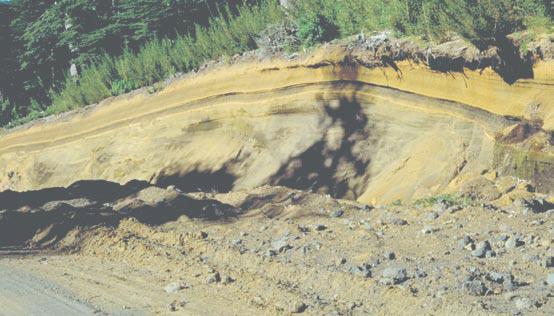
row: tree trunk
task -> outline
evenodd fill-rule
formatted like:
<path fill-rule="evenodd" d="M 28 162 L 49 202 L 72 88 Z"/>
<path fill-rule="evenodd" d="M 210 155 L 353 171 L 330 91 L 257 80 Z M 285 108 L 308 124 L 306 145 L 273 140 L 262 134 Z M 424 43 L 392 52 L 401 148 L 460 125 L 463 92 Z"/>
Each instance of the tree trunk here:
<path fill-rule="evenodd" d="M 74 78 L 76 78 L 79 74 L 78 68 L 73 59 L 75 57 L 77 49 L 76 48 L 74 44 L 69 43 L 69 49 L 71 53 L 71 57 L 72 59 L 70 67 L 70 76 Z M 65 30 L 68 31 L 72 26 L 71 19 L 66 14 L 66 17 L 64 23 Z"/>

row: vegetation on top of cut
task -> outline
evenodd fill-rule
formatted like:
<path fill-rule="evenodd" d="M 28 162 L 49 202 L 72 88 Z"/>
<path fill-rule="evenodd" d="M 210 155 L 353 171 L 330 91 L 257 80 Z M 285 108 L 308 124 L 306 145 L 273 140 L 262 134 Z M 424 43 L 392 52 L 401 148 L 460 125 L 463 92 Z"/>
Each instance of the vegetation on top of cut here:
<path fill-rule="evenodd" d="M 432 206 L 438 203 L 442 203 L 448 206 L 454 206 L 456 205 L 466 207 L 471 206 L 474 202 L 468 197 L 463 196 L 459 194 L 440 194 L 442 195 L 433 196 L 416 200 L 413 204 L 415 207 L 424 208 Z"/>
<path fill-rule="evenodd" d="M 310 47 L 319 43 L 364 32 L 389 30 L 403 36 L 415 36 L 427 42 L 444 42 L 460 35 L 482 49 L 497 44 L 516 31 L 522 49 L 541 34 L 553 32 L 552 9 L 548 7 L 550 1 L 538 0 L 307 0 L 289 1 L 292 5 L 285 11 L 276 0 L 227 1 L 213 0 L 124 0 L 115 4 L 110 0 L 78 0 L 46 1 L 16 0 L 8 5 L 0 4 L 0 45 L 11 48 L 0 53 L 0 60 L 5 66 L 0 77 L 0 125 L 13 126 L 40 117 L 73 109 L 164 80 L 176 74 L 194 70 L 206 61 L 259 48 L 259 37 L 267 29 L 283 26 L 289 28 L 283 47 L 290 51 Z"/>

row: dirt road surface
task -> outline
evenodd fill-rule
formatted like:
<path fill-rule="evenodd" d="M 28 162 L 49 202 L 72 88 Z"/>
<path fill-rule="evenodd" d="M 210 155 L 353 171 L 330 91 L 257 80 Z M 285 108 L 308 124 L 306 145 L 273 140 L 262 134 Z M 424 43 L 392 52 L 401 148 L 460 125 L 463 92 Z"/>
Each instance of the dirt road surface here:
<path fill-rule="evenodd" d="M 35 254 L 24 257 L 9 255 L 0 251 L 0 316 L 20 315 L 24 316 L 75 315 L 113 315 L 118 316 L 139 315 L 206 315 L 235 315 L 250 314 L 254 312 L 252 308 L 233 306 L 232 310 L 225 310 L 228 306 L 237 305 L 222 297 L 213 297 L 208 293 L 188 293 L 184 298 L 180 293 L 170 294 L 163 290 L 167 282 L 158 273 L 145 269 L 136 269 L 123 262 L 118 262 L 85 256 L 67 255 L 45 255 Z M 172 304 L 177 305 L 186 301 L 187 307 L 176 313 L 168 307 Z"/>
<path fill-rule="evenodd" d="M 55 283 L 37 276 L 28 272 L 17 268 L 0 259 L 0 316 L 21 315 L 94 315 L 95 309 L 91 306 L 78 300 L 71 292 Z"/>

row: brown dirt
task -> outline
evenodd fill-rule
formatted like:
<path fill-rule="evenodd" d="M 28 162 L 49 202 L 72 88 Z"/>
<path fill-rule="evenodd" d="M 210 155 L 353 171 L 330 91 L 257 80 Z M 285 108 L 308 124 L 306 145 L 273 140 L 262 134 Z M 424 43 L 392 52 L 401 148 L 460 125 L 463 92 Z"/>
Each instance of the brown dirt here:
<path fill-rule="evenodd" d="M 552 309 L 552 287 L 544 285 L 549 271 L 545 263 L 552 254 L 552 203 L 529 191 L 530 185 L 513 178 L 495 178 L 488 174 L 479 181 L 489 181 L 491 187 L 467 185 L 460 198 L 444 197 L 444 202 L 424 200 L 408 205 L 387 205 L 371 207 L 351 201 L 334 199 L 326 195 L 268 186 L 251 190 L 226 193 L 194 193 L 183 195 L 176 191 L 150 187 L 108 203 L 121 216 L 117 225 L 77 225 L 48 245 L 69 254 L 47 257 L 47 265 L 36 257 L 7 259 L 8 264 L 29 270 L 69 289 L 83 300 L 105 312 L 141 312 L 149 314 L 220 315 L 242 315 L 246 314 L 283 315 L 298 311 L 311 315 L 356 315 L 377 314 L 498 315 L 519 312 L 546 316 Z M 407 279 L 397 284 L 384 284 L 383 271 L 391 266 L 405 269 Z M 492 257 L 475 258 L 470 248 L 487 239 L 495 253 Z M 175 293 L 164 293 L 164 287 L 173 282 L 182 282 L 185 288 Z M 517 235 L 522 245 L 506 248 L 503 238 Z M 160 212 L 184 214 L 160 223 L 152 220 L 161 217 Z M 490 280 L 496 271 L 512 281 L 496 283 Z M 460 239 L 467 235 L 474 241 L 464 249 L 459 247 Z M 4 212 L 0 224 L 10 225 L 10 212 Z M 483 199 L 491 191 L 497 192 L 495 201 L 487 202 Z M 480 286 L 470 287 L 474 280 Z M 64 216 L 74 217 L 67 210 Z"/>
<path fill-rule="evenodd" d="M 536 134 L 520 133 L 508 137 L 517 151 L 521 149 L 513 141 L 525 142 L 538 134 L 550 139 L 554 121 L 553 61 L 539 61 L 532 66 L 533 78 L 522 78 L 509 85 L 494 68 L 473 69 L 465 66 L 476 56 L 467 44 L 457 41 L 435 48 L 433 55 L 447 63 L 463 58 L 461 69 L 438 69 L 425 59 L 418 48 L 413 53 L 405 42 L 389 41 L 377 47 L 385 52 L 371 50 L 374 46 L 364 46 L 368 38 L 354 43 L 338 43 L 326 45 L 296 58 L 246 59 L 231 65 L 220 65 L 174 82 L 156 94 L 136 93 L 109 100 L 102 106 L 58 120 L 36 124 L 28 128 L 8 132 L 0 137 L 0 190 L 27 190 L 69 185 L 82 179 L 101 179 L 121 183 L 136 179 L 165 185 L 173 183 L 188 191 L 194 186 L 222 191 L 248 189 L 267 184 L 284 185 L 300 189 L 316 188 L 335 197 L 354 199 L 366 203 L 387 203 L 399 199 L 407 201 L 447 192 L 465 179 L 498 167 L 503 173 L 541 182 L 540 190 L 552 191 L 553 154 L 547 140 L 522 149 L 528 163 L 521 173 L 510 172 L 516 163 L 498 156 L 497 136 L 511 125 L 532 126 Z M 318 163 L 305 169 L 308 161 Z M 539 163 L 542 175 L 536 170 Z"/>
<path fill-rule="evenodd" d="M 554 119 L 553 60 L 539 60 L 530 67 L 520 60 L 512 73 L 494 66 L 495 59 L 511 52 L 478 52 L 459 40 L 424 51 L 405 41 L 387 42 L 377 47 L 363 36 L 354 42 L 327 44 L 303 56 L 256 59 L 251 56 L 232 65 L 207 66 L 204 72 L 175 81 L 154 96 L 139 92 L 106 101 L 103 106 L 8 132 L 0 136 L 0 257 L 0 269 L 19 273 L 63 288 L 101 314 L 266 315 L 308 314 L 313 315 L 463 315 L 552 314 L 552 256 L 554 196 L 535 192 L 552 192 L 554 185 L 553 135 Z M 182 288 L 167 293 L 163 288 L 175 282 Z M 485 61 L 486 68 L 473 67 Z"/>

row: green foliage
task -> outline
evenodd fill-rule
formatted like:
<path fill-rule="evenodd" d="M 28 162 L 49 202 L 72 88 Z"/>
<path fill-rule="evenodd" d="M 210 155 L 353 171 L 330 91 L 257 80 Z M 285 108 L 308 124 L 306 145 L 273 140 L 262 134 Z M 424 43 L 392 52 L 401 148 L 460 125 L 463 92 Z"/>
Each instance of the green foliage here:
<path fill-rule="evenodd" d="M 52 104 L 48 109 L 48 113 L 57 113 L 98 102 L 111 95 L 119 95 L 141 87 L 156 85 L 148 91 L 155 92 L 160 88 L 156 83 L 174 75 L 178 72 L 187 72 L 197 67 L 205 61 L 223 56 L 229 56 L 255 48 L 254 37 L 267 26 L 277 22 L 284 18 L 283 12 L 275 2 L 269 1 L 257 6 L 251 7 L 245 6 L 238 9 L 238 15 L 234 16 L 229 8 L 220 16 L 211 19 L 206 27 L 197 26 L 195 30 L 195 37 L 190 35 L 179 36 L 174 40 L 165 39 L 161 40 L 155 39 L 145 44 L 136 54 L 129 48 L 125 49 L 120 57 L 114 59 L 104 56 L 93 66 L 86 68 L 82 71 L 78 81 L 71 77 L 67 78 L 60 92 L 52 95 Z"/>
<path fill-rule="evenodd" d="M 545 2 L 540 0 L 465 0 L 461 1 L 449 0 L 428 0 L 424 1 L 418 0 L 422 2 L 419 16 L 415 21 L 415 27 L 410 34 L 423 34 L 431 39 L 442 40 L 445 32 L 454 33 L 461 35 L 479 47 L 484 49 L 491 45 L 495 45 L 509 34 L 526 29 L 534 24 L 552 25 L 552 17 L 547 16 Z"/>
<path fill-rule="evenodd" d="M 0 52 L 0 125 L 24 121 L 26 116 L 35 117 L 59 112 L 97 102 L 111 95 L 119 95 L 140 87 L 151 86 L 176 74 L 191 71 L 207 60 L 225 57 L 257 48 L 256 40 L 262 31 L 277 25 L 294 25 L 293 31 L 304 47 L 359 33 L 388 30 L 401 34 L 438 42 L 446 41 L 457 33 L 483 48 L 497 44 L 509 33 L 520 32 L 522 49 L 534 38 L 534 34 L 553 32 L 552 12 L 548 13 L 543 0 L 300 0 L 285 14 L 276 0 L 14 0 L 7 4 L 0 4 L 0 45 L 4 48 Z M 76 77 L 67 76 L 70 68 L 77 71 Z"/>
<path fill-rule="evenodd" d="M 471 205 L 472 203 L 471 199 L 462 196 L 457 194 L 443 194 L 439 195 L 426 198 L 419 199 L 414 202 L 414 206 L 423 208 L 432 206 L 438 203 L 444 203 L 449 206 L 458 205 L 466 207 Z"/>
<path fill-rule="evenodd" d="M 8 99 L 3 99 L 1 100 L 0 101 L 0 122 L 3 124 L 7 124 L 11 119 L 11 117 L 12 105 Z"/>
<path fill-rule="evenodd" d="M 119 95 L 129 92 L 138 88 L 139 86 L 137 82 L 133 81 L 128 81 L 123 79 L 119 79 L 114 81 L 112 85 L 111 90 L 112 95 L 116 96 Z"/>
<path fill-rule="evenodd" d="M 402 206 L 402 200 L 398 199 L 392 202 L 393 207 L 394 206 Z"/>
<path fill-rule="evenodd" d="M 290 14 L 298 26 L 305 30 L 299 31 L 299 36 L 306 37 L 304 34 L 323 33 L 325 32 L 317 32 L 317 24 L 320 19 L 331 25 L 331 32 L 327 32 L 328 37 L 344 37 L 364 31 L 370 31 L 386 29 L 392 29 L 393 11 L 393 4 L 398 0 L 385 1 L 381 0 L 377 1 L 353 0 L 349 1 L 331 0 L 304 0 L 296 2 L 290 10 Z"/>
<path fill-rule="evenodd" d="M 143 69 L 136 65 L 127 71 L 129 75 L 139 74 L 138 78 L 127 78 L 124 89 L 116 87 L 114 91 L 149 85 L 175 72 L 173 65 L 155 61 L 165 48 L 159 49 L 157 38 L 175 39 L 180 32 L 184 36 L 194 36 L 195 24 L 206 27 L 210 17 L 219 15 L 219 9 L 228 6 L 229 17 L 238 14 L 237 6 L 244 3 L 251 4 L 259 2 L 255 0 L 72 0 L 14 0 L 5 4 L 0 1 L 0 43 L 3 48 L 0 52 L 0 60 L 3 66 L 0 75 L 0 92 L 2 99 L 8 98 L 11 105 L 5 105 L 0 117 L 0 126 L 29 114 L 32 99 L 43 105 L 54 103 L 53 108 L 62 110 L 86 104 L 91 100 L 97 101 L 100 96 L 110 95 L 112 91 L 111 81 L 105 82 L 102 72 L 103 55 L 120 56 L 126 48 L 133 55 L 140 51 L 140 57 L 132 62 L 146 62 Z M 119 80 L 117 71 L 111 71 L 110 79 Z M 64 79 L 71 68 L 76 78 Z M 126 75 L 122 69 L 122 76 Z M 68 104 L 75 101 L 75 105 Z"/>
<path fill-rule="evenodd" d="M 153 94 L 157 92 L 162 90 L 165 86 L 166 85 L 162 82 L 158 82 L 154 84 L 148 87 L 147 86 L 147 91 L 149 94 Z"/>
<path fill-rule="evenodd" d="M 444 41 L 453 33 L 462 35 L 479 46 L 484 47 L 495 42 L 498 38 L 525 28 L 525 21 L 537 17 L 545 18 L 546 9 L 543 0 L 393 0 L 383 1 L 351 0 L 347 1 L 333 0 L 300 0 L 290 12 L 300 27 L 299 36 L 306 38 L 310 44 L 318 41 L 310 39 L 318 34 L 318 16 L 324 17 L 324 21 L 330 21 L 338 28 L 338 34 L 343 37 L 364 31 L 378 31 L 388 29 L 403 34 L 420 36 L 430 40 Z"/>
<path fill-rule="evenodd" d="M 298 26 L 297 36 L 303 44 L 303 45 L 308 47 L 314 45 L 314 44 L 332 40 L 338 36 L 338 30 L 337 26 L 332 23 L 324 16 L 320 14 L 313 15 L 309 14 L 300 17 L 297 22 Z"/>

